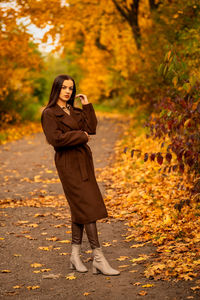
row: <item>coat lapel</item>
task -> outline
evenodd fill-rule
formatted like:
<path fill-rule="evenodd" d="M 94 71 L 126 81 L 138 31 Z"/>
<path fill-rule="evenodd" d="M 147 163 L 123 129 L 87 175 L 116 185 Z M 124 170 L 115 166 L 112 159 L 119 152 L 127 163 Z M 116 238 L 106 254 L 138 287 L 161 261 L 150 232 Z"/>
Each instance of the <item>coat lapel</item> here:
<path fill-rule="evenodd" d="M 73 119 L 74 114 L 73 112 L 73 108 L 70 104 L 70 115 L 69 115 L 65 112 L 64 111 L 57 103 L 55 106 L 51 107 L 51 108 L 53 112 L 58 118 L 58 120 L 68 126 L 72 129 L 79 129 L 79 127 L 77 122 L 74 117 Z"/>

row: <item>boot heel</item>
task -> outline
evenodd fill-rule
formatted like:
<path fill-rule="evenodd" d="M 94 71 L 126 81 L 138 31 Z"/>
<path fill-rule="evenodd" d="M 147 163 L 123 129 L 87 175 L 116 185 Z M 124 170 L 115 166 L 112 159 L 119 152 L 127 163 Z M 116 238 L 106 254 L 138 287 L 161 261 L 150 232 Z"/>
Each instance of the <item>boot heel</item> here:
<path fill-rule="evenodd" d="M 93 274 L 99 274 L 100 272 L 97 268 L 93 266 Z"/>
<path fill-rule="evenodd" d="M 74 269 L 73 270 L 75 269 L 74 265 L 70 262 L 70 269 Z"/>

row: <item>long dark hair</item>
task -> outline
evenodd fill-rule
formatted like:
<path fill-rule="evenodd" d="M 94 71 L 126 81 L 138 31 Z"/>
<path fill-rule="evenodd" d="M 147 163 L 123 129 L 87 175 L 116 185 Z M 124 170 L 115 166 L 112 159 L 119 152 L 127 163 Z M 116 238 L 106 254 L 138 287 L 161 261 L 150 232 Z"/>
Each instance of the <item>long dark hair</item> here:
<path fill-rule="evenodd" d="M 64 80 L 72 80 L 73 82 L 73 89 L 72 94 L 70 98 L 67 102 L 73 106 L 74 106 L 74 101 L 76 93 L 76 87 L 74 79 L 71 76 L 67 75 L 58 75 L 54 80 L 51 91 L 48 104 L 47 104 L 46 108 L 54 106 L 57 102 L 58 98 L 59 97 L 62 86 Z"/>

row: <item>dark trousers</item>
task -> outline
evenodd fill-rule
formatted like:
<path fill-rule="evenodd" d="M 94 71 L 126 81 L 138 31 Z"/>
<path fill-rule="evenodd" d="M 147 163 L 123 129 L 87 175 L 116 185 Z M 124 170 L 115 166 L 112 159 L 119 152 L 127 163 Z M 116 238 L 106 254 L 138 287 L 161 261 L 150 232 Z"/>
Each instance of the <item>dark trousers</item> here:
<path fill-rule="evenodd" d="M 82 239 L 84 227 L 91 247 L 93 249 L 101 246 L 100 245 L 98 238 L 98 234 L 97 229 L 96 222 L 97 221 L 85 224 L 80 224 L 72 222 L 71 224 L 72 236 L 72 243 L 76 244 L 80 244 L 82 243 Z"/>

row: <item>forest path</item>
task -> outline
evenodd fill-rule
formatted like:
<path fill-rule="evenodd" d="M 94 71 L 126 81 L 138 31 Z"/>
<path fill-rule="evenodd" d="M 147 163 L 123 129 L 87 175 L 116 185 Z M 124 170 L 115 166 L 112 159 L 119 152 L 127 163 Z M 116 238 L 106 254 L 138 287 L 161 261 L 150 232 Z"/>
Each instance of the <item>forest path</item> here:
<path fill-rule="evenodd" d="M 113 267 L 121 271 L 120 276 L 92 275 L 92 268 L 91 253 L 85 230 L 83 235 L 82 252 L 82 258 L 89 271 L 83 274 L 69 269 L 69 259 L 71 248 L 71 231 L 69 207 L 63 194 L 62 187 L 57 175 L 53 159 L 54 149 L 46 143 L 43 133 L 39 133 L 32 136 L 27 136 L 20 140 L 0 146 L 0 197 L 1 201 L 0 222 L 0 299 L 61 300 L 90 299 L 101 300 L 126 300 L 140 299 L 143 294 L 145 299 L 167 299 L 171 300 L 190 299 L 198 299 L 192 292 L 190 288 L 191 284 L 187 282 L 163 281 L 148 280 L 143 276 L 144 266 L 144 261 L 133 265 L 130 260 L 142 254 L 150 255 L 155 253 L 154 247 L 150 245 L 144 247 L 132 248 L 125 238 L 127 231 L 125 222 L 108 218 L 97 222 L 99 237 L 105 256 Z M 112 162 L 115 142 L 119 139 L 128 120 L 117 118 L 101 117 L 98 124 L 97 135 L 92 137 L 89 143 L 92 149 L 96 173 Z M 154 284 L 150 289 L 141 286 L 146 284 Z M 105 193 L 103 184 L 99 182 L 102 193 Z M 127 256 L 126 260 L 116 260 L 121 256 Z M 29 206 L 19 206 L 23 203 Z M 71 277 L 65 278 L 72 275 L 77 278 Z"/>

